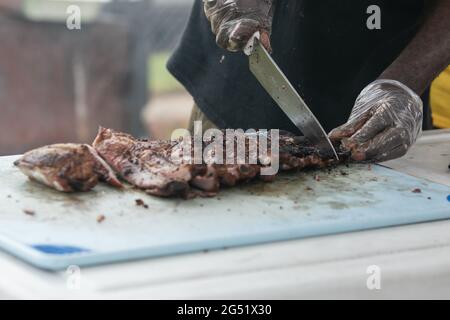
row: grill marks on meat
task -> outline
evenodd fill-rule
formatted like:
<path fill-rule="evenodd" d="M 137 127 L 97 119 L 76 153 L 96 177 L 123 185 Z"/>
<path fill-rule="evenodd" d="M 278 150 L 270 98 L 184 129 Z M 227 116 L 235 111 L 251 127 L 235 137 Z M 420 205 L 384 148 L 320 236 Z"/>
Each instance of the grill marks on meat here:
<path fill-rule="evenodd" d="M 29 151 L 13 164 L 31 179 L 63 192 L 89 191 L 96 186 L 99 180 L 105 181 L 116 187 L 122 187 L 122 183 L 117 178 L 112 170 L 109 166 L 97 153 L 94 148 L 88 145 L 74 144 L 56 144 Z"/>
<path fill-rule="evenodd" d="M 191 140 L 189 160 L 183 164 L 179 164 L 172 161 L 172 154 L 181 155 L 183 149 L 181 140 L 172 142 L 166 141 L 156 141 L 138 140 L 128 134 L 117 132 L 110 129 L 100 128 L 99 133 L 93 144 L 96 150 L 115 171 L 119 173 L 121 177 L 133 185 L 144 190 L 150 194 L 163 197 L 180 196 L 187 198 L 197 195 L 208 196 L 214 196 L 219 190 L 221 186 L 232 187 L 239 183 L 252 180 L 259 177 L 262 181 L 273 181 L 276 176 L 261 176 L 261 169 L 269 165 L 272 158 L 270 152 L 270 139 L 267 147 L 269 151 L 265 159 L 258 158 L 257 164 L 194 164 L 190 161 L 194 156 L 193 141 Z M 280 137 L 279 161 L 281 170 L 289 170 L 316 167 L 324 167 L 335 164 L 336 160 L 321 156 L 317 149 L 309 145 L 306 139 L 302 137 L 297 137 L 284 132 Z M 246 135 L 246 159 L 248 163 L 250 138 Z M 223 159 L 226 159 L 225 151 L 227 145 L 223 145 L 224 152 Z M 237 163 L 237 153 L 235 148 L 235 156 L 234 163 Z M 203 151 L 209 144 L 203 143 Z M 237 146 L 237 139 L 234 144 Z"/>

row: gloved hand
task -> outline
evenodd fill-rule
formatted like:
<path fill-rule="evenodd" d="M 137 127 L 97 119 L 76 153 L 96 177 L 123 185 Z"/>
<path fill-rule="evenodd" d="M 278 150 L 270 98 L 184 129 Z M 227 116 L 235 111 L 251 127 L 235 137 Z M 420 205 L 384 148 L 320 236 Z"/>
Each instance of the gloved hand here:
<path fill-rule="evenodd" d="M 270 37 L 273 15 L 273 5 L 276 0 L 203 0 L 204 5 L 204 9 L 206 16 L 211 23 L 212 32 L 216 35 L 216 41 L 219 46 L 233 52 L 243 50 L 250 38 L 258 31 L 261 33 L 261 42 L 267 50 L 271 53 Z"/>
<path fill-rule="evenodd" d="M 347 123 L 333 130 L 330 134 L 330 139 L 334 141 L 341 141 L 344 148 L 351 151 L 353 159 L 357 161 L 367 161 L 382 162 L 403 156 L 421 134 L 423 118 L 423 104 L 419 96 L 406 86 L 397 81 L 389 80 L 377 80 L 366 87 L 358 97 L 349 119 Z"/>

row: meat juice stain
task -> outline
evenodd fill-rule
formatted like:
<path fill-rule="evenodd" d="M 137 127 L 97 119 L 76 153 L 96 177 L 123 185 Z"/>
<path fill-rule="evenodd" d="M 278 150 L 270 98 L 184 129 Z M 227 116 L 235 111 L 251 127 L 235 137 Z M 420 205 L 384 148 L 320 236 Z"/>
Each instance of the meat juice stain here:
<path fill-rule="evenodd" d="M 260 197 L 264 197 L 264 201 L 269 205 L 274 204 L 279 209 L 278 212 L 282 212 L 279 208 L 279 202 L 269 200 L 268 197 L 273 198 L 286 198 L 294 203 L 292 209 L 300 212 L 309 210 L 313 207 L 307 205 L 313 203 L 327 206 L 335 210 L 343 210 L 352 207 L 366 207 L 376 203 L 370 190 L 360 190 L 348 181 L 356 182 L 366 180 L 378 182 L 378 179 L 371 179 L 376 174 L 371 170 L 367 170 L 367 166 L 356 167 L 356 169 L 348 172 L 342 170 L 342 165 L 330 170 L 329 168 L 325 175 L 323 170 L 316 171 L 312 170 L 301 172 L 293 172 L 281 173 L 273 183 L 265 183 L 260 181 L 256 181 L 248 185 L 241 186 L 240 190 L 247 193 L 252 196 Z M 322 197 L 332 196 L 336 189 L 346 194 L 350 193 L 358 199 L 350 202 L 342 201 L 317 201 Z M 321 175 L 320 182 L 313 178 L 320 173 Z M 312 184 L 318 185 L 314 189 L 308 186 Z"/>
<path fill-rule="evenodd" d="M 23 196 L 23 200 L 31 199 L 40 201 L 60 203 L 62 207 L 68 208 L 68 209 L 72 208 L 81 212 L 86 212 L 90 211 L 97 201 L 105 193 L 98 185 L 97 188 L 88 192 L 83 192 L 75 194 L 69 194 L 60 192 L 44 186 L 32 180 L 28 180 L 23 182 L 25 183 L 19 186 L 23 190 L 18 190 Z M 119 191 L 108 189 L 108 194 L 110 195 L 114 193 Z M 122 198 L 122 194 L 117 193 L 117 198 Z"/>
<path fill-rule="evenodd" d="M 77 196 L 78 195 L 62 193 L 45 186 L 44 186 L 34 181 L 28 180 L 24 186 L 24 190 L 27 196 L 34 199 L 48 201 L 61 201 L 67 203 L 79 203 L 83 201 Z"/>
<path fill-rule="evenodd" d="M 335 201 L 331 201 L 326 203 L 333 209 L 340 210 L 347 209 L 350 207 L 344 203 Z"/>

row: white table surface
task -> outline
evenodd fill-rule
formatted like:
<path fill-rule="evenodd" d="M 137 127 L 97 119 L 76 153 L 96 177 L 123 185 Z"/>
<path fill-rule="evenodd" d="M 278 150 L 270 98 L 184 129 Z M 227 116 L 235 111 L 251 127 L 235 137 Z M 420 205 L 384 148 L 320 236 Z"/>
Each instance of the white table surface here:
<path fill-rule="evenodd" d="M 248 299 L 349 298 L 450 298 L 450 221 L 436 222 L 276 243 L 256 246 L 130 262 L 82 269 L 78 289 L 71 289 L 67 282 L 71 279 L 65 272 L 53 273 L 38 270 L 5 253 L 0 252 L 0 298 L 49 299 L 55 298 L 62 299 L 96 298 L 107 299 L 123 298 L 128 299 Z M 427 132 L 405 158 L 385 164 L 394 169 L 450 186 L 450 171 L 446 168 L 450 162 L 450 130 Z M 368 290 L 366 283 L 368 278 L 367 267 L 377 265 L 381 273 L 381 290 Z"/>

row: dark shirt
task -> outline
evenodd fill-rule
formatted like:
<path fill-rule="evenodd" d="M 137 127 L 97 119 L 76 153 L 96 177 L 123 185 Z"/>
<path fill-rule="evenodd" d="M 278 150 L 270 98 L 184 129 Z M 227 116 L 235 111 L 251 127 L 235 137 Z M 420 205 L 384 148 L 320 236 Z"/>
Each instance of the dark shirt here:
<path fill-rule="evenodd" d="M 424 9 L 424 0 L 278 0 L 275 12 L 272 35 L 273 57 L 324 127 L 328 131 L 346 122 L 357 96 L 365 86 L 376 79 L 397 57 L 413 37 L 420 26 Z M 196 0 L 190 19 L 181 42 L 168 63 L 168 69 L 186 88 L 191 94 L 199 107 L 209 119 L 221 128 L 266 129 L 278 128 L 298 133 L 298 131 L 251 74 L 248 67 L 248 58 L 242 53 L 231 53 L 217 47 L 209 23 L 204 15 L 202 1 Z M 368 30 L 366 22 L 370 15 L 365 12 L 370 5 L 378 5 L 381 9 L 381 30 Z"/>

